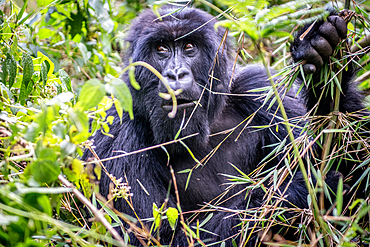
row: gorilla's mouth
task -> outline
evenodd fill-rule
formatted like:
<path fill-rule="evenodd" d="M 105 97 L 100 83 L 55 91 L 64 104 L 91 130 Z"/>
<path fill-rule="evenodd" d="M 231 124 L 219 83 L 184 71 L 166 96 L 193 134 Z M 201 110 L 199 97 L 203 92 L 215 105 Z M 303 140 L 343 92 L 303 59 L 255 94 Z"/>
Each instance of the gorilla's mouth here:
<path fill-rule="evenodd" d="M 191 100 L 181 99 L 177 99 L 177 109 L 180 110 L 195 106 L 195 102 L 197 101 Z M 171 101 L 168 101 L 163 104 L 162 107 L 165 111 L 172 111 L 173 105 L 172 99 Z"/>

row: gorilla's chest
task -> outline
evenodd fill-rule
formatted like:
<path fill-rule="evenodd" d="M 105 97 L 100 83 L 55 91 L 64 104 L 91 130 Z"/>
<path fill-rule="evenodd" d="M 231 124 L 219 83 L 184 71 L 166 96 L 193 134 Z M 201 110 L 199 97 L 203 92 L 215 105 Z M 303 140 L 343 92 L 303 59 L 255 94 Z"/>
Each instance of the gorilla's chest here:
<path fill-rule="evenodd" d="M 228 175 L 236 176 L 240 175 L 235 167 L 241 170 L 247 174 L 254 170 L 259 162 L 260 157 L 262 157 L 262 147 L 260 133 L 256 132 L 249 132 L 245 129 L 243 133 L 237 128 L 234 132 L 220 133 L 210 137 L 209 143 L 206 147 L 189 150 L 181 155 L 181 158 L 178 157 L 169 161 L 175 171 L 178 188 L 182 204 L 185 210 L 192 210 L 206 203 L 213 201 L 223 193 L 228 190 L 229 184 Z M 234 187 L 226 196 L 227 198 L 241 188 Z"/>

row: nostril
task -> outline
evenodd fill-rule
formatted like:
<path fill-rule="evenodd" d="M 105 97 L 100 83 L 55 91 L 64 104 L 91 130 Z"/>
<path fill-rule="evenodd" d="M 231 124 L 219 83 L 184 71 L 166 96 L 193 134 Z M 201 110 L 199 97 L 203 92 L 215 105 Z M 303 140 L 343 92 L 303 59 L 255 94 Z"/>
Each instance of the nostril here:
<path fill-rule="evenodd" d="M 178 76 L 178 80 L 180 80 L 184 78 L 185 76 L 189 75 L 189 72 L 187 71 L 183 71 L 179 73 Z"/>
<path fill-rule="evenodd" d="M 176 76 L 173 74 L 168 74 L 167 78 L 168 77 L 171 81 L 172 80 L 176 81 Z"/>

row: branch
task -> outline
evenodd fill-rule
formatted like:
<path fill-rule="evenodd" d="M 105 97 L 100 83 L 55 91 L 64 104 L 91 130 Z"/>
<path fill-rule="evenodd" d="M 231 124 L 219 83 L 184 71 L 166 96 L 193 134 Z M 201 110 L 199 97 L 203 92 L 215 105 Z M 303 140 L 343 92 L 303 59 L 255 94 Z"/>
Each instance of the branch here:
<path fill-rule="evenodd" d="M 370 45 L 370 34 L 366 35 L 365 35 L 363 39 L 362 39 L 358 42 L 357 43 L 358 45 L 355 44 L 351 46 L 351 53 L 355 53 L 360 50 Z"/>

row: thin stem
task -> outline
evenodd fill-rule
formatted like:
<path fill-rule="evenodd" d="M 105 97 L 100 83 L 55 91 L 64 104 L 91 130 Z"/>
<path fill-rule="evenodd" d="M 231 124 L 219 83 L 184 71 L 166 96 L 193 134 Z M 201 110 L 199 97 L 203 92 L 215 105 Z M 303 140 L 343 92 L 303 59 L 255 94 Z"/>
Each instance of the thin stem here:
<path fill-rule="evenodd" d="M 262 52 L 258 44 L 255 43 L 255 47 L 257 48 L 259 56 L 261 57 L 262 61 L 267 73 L 270 83 L 272 87 L 282 115 L 284 122 L 283 122 L 287 130 L 289 138 L 293 146 L 294 153 L 295 157 L 298 161 L 299 166 L 303 176 L 306 186 L 311 197 L 313 207 L 313 211 L 315 218 L 318 222 L 324 232 L 325 242 L 327 246 L 331 246 L 330 245 L 329 241 L 325 233 L 326 233 L 325 223 L 320 215 L 320 211 L 316 199 L 315 194 L 310 184 L 305 166 L 303 161 L 299 153 L 298 145 L 296 145 L 294 136 L 289 124 L 288 118 L 286 112 L 279 94 L 274 82 L 270 71 L 268 67 Z"/>
<path fill-rule="evenodd" d="M 177 110 L 177 102 L 176 95 L 175 91 L 171 88 L 167 81 L 154 67 L 147 63 L 142 61 L 138 61 L 130 64 L 121 71 L 120 75 L 121 75 L 127 71 L 130 67 L 141 66 L 145 67 L 158 77 L 162 82 L 166 88 L 171 97 L 173 103 L 173 107 L 172 111 L 167 115 L 171 118 L 174 118 L 176 114 Z"/>
<path fill-rule="evenodd" d="M 330 129 L 339 128 L 338 114 L 339 112 L 341 91 L 339 86 L 340 85 L 342 84 L 342 73 L 343 69 L 342 68 L 338 74 L 338 78 L 339 84 L 338 86 L 337 84 L 335 88 L 334 103 L 334 107 L 332 113 L 331 121 L 329 123 L 327 127 L 330 131 Z M 328 156 L 331 149 L 332 144 L 334 136 L 334 132 L 331 132 L 327 134 L 323 148 L 322 157 L 322 164 L 321 162 L 320 170 L 322 177 L 325 177 L 326 173 L 328 169 L 326 167 L 328 160 Z M 324 203 L 324 188 L 322 188 L 322 191 L 320 197 L 320 208 L 323 209 L 325 208 Z M 343 50 L 339 50 L 340 54 L 340 58 L 341 57 L 343 56 L 342 51 Z"/>
<path fill-rule="evenodd" d="M 332 112 L 332 116 L 331 121 L 328 126 L 327 129 L 332 129 L 336 127 L 338 119 L 339 108 L 340 102 L 340 93 L 341 95 L 340 88 L 336 86 L 334 102 L 334 108 Z M 323 161 L 321 165 L 320 170 L 322 174 L 327 169 L 325 169 L 327 161 L 326 158 L 329 154 L 332 141 L 334 133 L 330 131 L 330 134 L 329 132 L 325 141 L 324 148 L 322 156 Z M 342 77 L 342 73 L 341 71 L 338 75 L 338 80 L 341 85 Z"/>
<path fill-rule="evenodd" d="M 350 7 L 350 0 L 346 0 L 345 3 L 344 9 L 348 10 Z"/>

